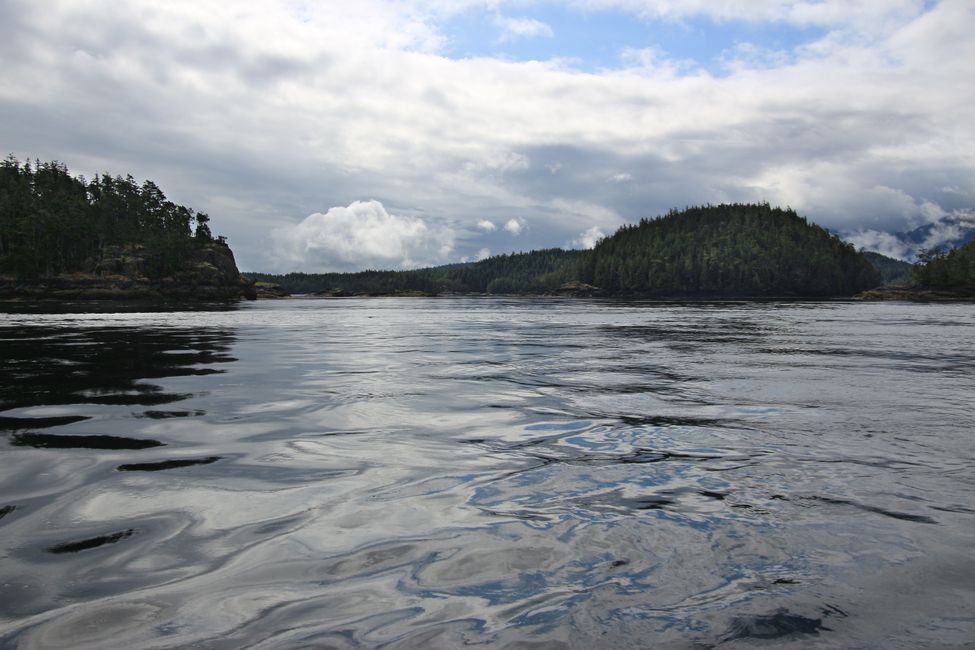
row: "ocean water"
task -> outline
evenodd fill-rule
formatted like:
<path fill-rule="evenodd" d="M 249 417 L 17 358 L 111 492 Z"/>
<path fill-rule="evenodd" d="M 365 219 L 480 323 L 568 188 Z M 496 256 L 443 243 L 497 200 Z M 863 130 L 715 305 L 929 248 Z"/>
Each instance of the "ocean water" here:
<path fill-rule="evenodd" d="M 107 304 L 60 309 L 7 304 L 0 316 L 0 646 L 16 648 L 453 648 L 465 646 L 522 648 L 971 647 L 975 639 L 975 309 L 970 305 L 832 302 L 641 303 L 600 300 L 472 298 L 402 299 L 272 300 L 176 312 Z"/>

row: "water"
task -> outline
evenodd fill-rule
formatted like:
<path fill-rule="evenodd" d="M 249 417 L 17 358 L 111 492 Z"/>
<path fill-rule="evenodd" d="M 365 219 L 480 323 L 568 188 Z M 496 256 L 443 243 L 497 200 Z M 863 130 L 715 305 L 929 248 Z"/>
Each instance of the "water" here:
<path fill-rule="evenodd" d="M 456 298 L 257 302 L 217 311 L 45 313 L 8 305 L 0 318 L 0 351 L 4 364 L 0 409 L 0 645 L 21 648 L 131 648 L 562 647 L 583 648 L 756 646 L 866 648 L 969 647 L 975 637 L 975 312 L 970 305 L 815 303 L 645 304 L 581 300 Z"/>

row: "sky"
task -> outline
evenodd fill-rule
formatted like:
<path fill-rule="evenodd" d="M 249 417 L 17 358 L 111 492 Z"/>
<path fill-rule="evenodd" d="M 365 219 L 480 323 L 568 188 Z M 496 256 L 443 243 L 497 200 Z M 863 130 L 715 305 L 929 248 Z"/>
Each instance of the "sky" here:
<path fill-rule="evenodd" d="M 474 260 L 495 254 L 549 247 L 589 247 L 621 225 L 695 204 L 763 201 L 787 207 L 867 248 L 908 258 L 912 251 L 892 234 L 929 224 L 932 244 L 975 217 L 975 0 L 446 0 L 268 1 L 0 0 L 0 149 L 21 159 L 61 160 L 74 174 L 126 174 L 156 182 L 171 200 L 211 214 L 213 232 L 227 236 L 242 270 L 274 272 L 398 269 Z"/>

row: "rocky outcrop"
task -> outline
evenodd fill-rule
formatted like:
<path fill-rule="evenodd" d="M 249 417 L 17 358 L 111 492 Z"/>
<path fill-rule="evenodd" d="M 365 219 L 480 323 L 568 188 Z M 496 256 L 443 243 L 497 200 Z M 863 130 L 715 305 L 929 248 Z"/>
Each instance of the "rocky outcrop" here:
<path fill-rule="evenodd" d="M 315 292 L 310 295 L 314 297 L 350 297 L 354 295 L 350 292 L 340 288 L 334 288 Z"/>
<path fill-rule="evenodd" d="M 164 277 L 150 279 L 147 275 L 149 264 L 149 254 L 143 245 L 112 246 L 105 248 L 100 258 L 86 262 L 84 271 L 26 280 L 0 276 L 0 299 L 32 299 L 87 300 L 105 299 L 122 300 L 142 299 L 147 300 L 222 301 L 257 298 L 257 293 L 253 283 L 240 274 L 231 250 L 221 238 L 194 250 L 178 271 Z"/>
<path fill-rule="evenodd" d="M 256 291 L 256 297 L 260 299 L 277 299 L 289 297 L 291 295 L 289 291 L 280 285 L 270 282 L 258 281 L 253 284 Z"/>
<path fill-rule="evenodd" d="M 589 297 L 601 294 L 601 291 L 598 287 L 578 281 L 571 281 L 563 284 L 557 289 L 555 293 L 562 296 L 583 297 Z"/>

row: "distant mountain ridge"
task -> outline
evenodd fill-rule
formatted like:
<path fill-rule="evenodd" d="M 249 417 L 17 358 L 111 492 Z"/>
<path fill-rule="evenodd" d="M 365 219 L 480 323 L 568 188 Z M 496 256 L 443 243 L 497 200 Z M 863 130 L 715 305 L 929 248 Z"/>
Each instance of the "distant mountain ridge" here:
<path fill-rule="evenodd" d="M 874 230 L 862 230 L 844 233 L 843 237 L 858 248 L 909 262 L 917 261 L 920 251 L 937 251 L 946 252 L 960 247 L 975 240 L 975 210 L 960 210 L 912 229 L 896 232 L 890 232 Z"/>
<path fill-rule="evenodd" d="M 959 248 L 975 239 L 975 222 L 960 218 L 947 217 L 936 223 L 927 223 L 912 230 L 894 233 L 896 237 L 907 244 L 911 244 L 919 248 L 928 248 L 940 246 L 946 250 Z"/>

